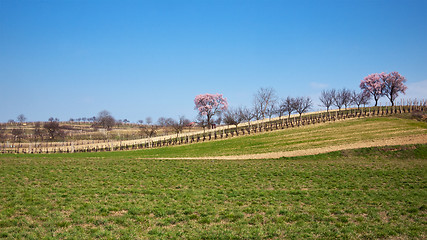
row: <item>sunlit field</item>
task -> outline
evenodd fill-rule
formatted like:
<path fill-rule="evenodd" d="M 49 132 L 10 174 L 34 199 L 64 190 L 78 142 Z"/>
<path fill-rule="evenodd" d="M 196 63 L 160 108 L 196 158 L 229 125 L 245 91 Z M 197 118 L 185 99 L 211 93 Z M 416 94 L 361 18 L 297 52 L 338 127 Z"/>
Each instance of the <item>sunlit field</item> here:
<path fill-rule="evenodd" d="M 323 124 L 274 131 L 236 137 L 230 139 L 204 142 L 188 145 L 184 145 L 134 151 L 109 153 L 94 153 L 93 156 L 99 157 L 118 156 L 134 158 L 168 158 L 191 157 L 204 157 L 221 156 L 242 155 L 275 152 L 285 152 L 289 151 L 338 146 L 346 144 L 359 143 L 389 139 L 397 139 L 407 137 L 416 137 L 427 138 L 427 122 L 395 117 L 376 117 L 370 118 L 353 119 Z M 406 144 L 403 140 L 400 144 Z"/>
<path fill-rule="evenodd" d="M 409 145 L 403 146 L 350 150 L 312 156 L 270 160 L 167 160 L 139 159 L 136 155 L 104 154 L 0 155 L 0 162 L 0 237 L 8 239 L 42 239 L 49 238 L 86 239 L 90 238 L 111 239 L 216 239 L 351 238 L 405 238 L 426 239 L 427 181 L 427 145 Z"/>

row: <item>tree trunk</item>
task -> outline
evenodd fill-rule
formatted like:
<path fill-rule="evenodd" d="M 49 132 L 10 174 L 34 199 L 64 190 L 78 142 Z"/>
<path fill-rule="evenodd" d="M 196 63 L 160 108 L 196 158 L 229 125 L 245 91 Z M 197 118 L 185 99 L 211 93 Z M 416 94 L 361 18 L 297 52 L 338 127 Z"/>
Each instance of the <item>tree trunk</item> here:
<path fill-rule="evenodd" d="M 211 127 L 210 121 L 211 117 L 210 118 L 209 114 L 207 114 L 207 125 L 209 130 Z"/>

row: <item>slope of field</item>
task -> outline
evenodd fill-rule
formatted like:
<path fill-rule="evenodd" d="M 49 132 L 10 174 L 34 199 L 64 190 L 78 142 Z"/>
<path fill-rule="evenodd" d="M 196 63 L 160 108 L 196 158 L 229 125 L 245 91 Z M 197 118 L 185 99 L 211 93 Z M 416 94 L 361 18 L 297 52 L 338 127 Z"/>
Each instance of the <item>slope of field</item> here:
<path fill-rule="evenodd" d="M 427 143 L 427 123 L 410 119 L 391 117 L 376 117 L 372 118 L 353 119 L 323 124 L 287 129 L 259 134 L 242 136 L 229 139 L 199 143 L 189 145 L 173 146 L 162 148 L 115 153 L 105 153 L 93 154 L 97 156 L 109 156 L 114 155 L 121 156 L 147 158 L 212 158 L 220 156 L 232 156 L 287 152 L 298 151 L 302 151 L 321 148 L 332 151 L 337 150 L 337 147 L 345 145 L 357 147 L 359 143 L 361 147 L 368 147 L 373 145 L 362 145 L 365 143 L 377 142 L 379 146 L 388 145 L 395 145 L 417 143 Z M 416 139 L 417 141 L 411 142 L 407 139 Z M 388 141 L 390 141 L 390 144 L 382 144 Z"/>
<path fill-rule="evenodd" d="M 133 151 L 60 154 L 0 154 L 0 237 L 7 239 L 237 239 L 373 239 L 381 238 L 414 239 L 425 239 L 427 235 L 426 217 L 427 211 L 427 144 L 407 145 L 410 139 L 426 139 L 427 126 L 425 122 L 392 117 L 378 117 L 342 121 L 195 144 Z M 214 156 L 232 157 L 259 154 L 285 153 L 343 146 L 364 143 L 379 143 L 401 139 L 400 146 L 376 147 L 338 151 L 316 155 L 276 159 L 240 160 L 212 160 Z M 184 160 L 185 157 L 203 158 L 195 160 Z"/>
<path fill-rule="evenodd" d="M 35 155 L 0 155 L 0 238 L 9 239 L 240 239 L 426 239 L 427 190 L 427 145 L 408 145 L 404 146 L 350 150 L 317 155 L 276 160 L 172 160 L 138 159 L 142 152 L 96 153 Z M 390 134 L 415 131 L 419 126 L 395 129 Z M 303 141 L 304 129 L 292 133 L 294 141 Z M 351 129 L 356 123 L 342 122 L 342 128 Z M 266 142 L 264 135 L 260 135 L 259 142 Z M 379 121 L 367 121 L 374 125 Z M 288 145 L 282 143 L 275 148 Z M 255 149 L 266 151 L 265 147 Z M 233 141 L 243 141 L 242 137 Z M 334 131 L 325 126 L 325 130 Z M 245 153 L 239 149 L 237 153 Z M 231 154 L 225 151 L 221 154 Z"/>

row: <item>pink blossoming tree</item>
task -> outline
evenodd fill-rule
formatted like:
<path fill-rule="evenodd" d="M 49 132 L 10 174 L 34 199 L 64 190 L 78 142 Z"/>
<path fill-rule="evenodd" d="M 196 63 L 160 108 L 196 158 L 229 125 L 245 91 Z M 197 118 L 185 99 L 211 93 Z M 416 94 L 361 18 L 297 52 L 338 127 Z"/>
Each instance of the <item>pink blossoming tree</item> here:
<path fill-rule="evenodd" d="M 208 124 L 208 128 L 210 128 L 212 119 L 215 115 L 219 114 L 223 111 L 227 110 L 228 106 L 227 99 L 222 96 L 224 95 L 216 93 L 218 94 L 205 94 L 197 95 L 194 100 L 195 105 L 195 109 L 199 110 L 199 115 L 202 117 L 206 116 L 207 124 Z"/>
<path fill-rule="evenodd" d="M 360 87 L 365 93 L 370 95 L 374 97 L 375 102 L 375 106 L 377 106 L 379 98 L 382 96 L 386 96 L 390 101 L 393 107 L 394 105 L 394 101 L 397 97 L 400 92 L 405 93 L 407 88 L 404 84 L 406 81 L 405 77 L 401 76 L 398 72 L 392 72 L 388 74 L 383 72 L 381 73 L 377 73 L 371 74 L 364 78 L 360 83 Z"/>
<path fill-rule="evenodd" d="M 383 79 L 387 76 L 387 74 L 383 72 L 381 73 L 377 73 L 371 74 L 366 77 L 362 80 L 361 79 L 360 87 L 365 93 L 369 93 L 374 98 L 375 102 L 375 106 L 377 106 L 379 98 L 384 95 L 384 83 Z"/>
<path fill-rule="evenodd" d="M 394 106 L 394 101 L 397 97 L 399 92 L 402 92 L 404 95 L 407 88 L 404 84 L 406 82 L 406 78 L 398 73 L 399 72 L 391 72 L 391 73 L 387 75 L 384 79 L 384 87 L 383 92 L 386 97 L 390 100 L 392 106 Z"/>

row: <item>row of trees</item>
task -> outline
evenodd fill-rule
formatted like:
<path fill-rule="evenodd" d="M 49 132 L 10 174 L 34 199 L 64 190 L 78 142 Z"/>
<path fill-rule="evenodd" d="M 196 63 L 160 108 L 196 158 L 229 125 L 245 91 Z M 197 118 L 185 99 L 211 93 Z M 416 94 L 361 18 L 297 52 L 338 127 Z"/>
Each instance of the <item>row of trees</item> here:
<path fill-rule="evenodd" d="M 185 127 L 189 127 L 188 128 L 192 127 L 192 122 L 188 119 L 183 116 L 179 116 L 178 120 L 171 118 L 160 117 L 157 122 L 157 124 L 153 124 L 151 117 L 147 117 L 146 120 L 145 125 L 143 120 L 140 120 L 137 122 L 141 124 L 140 128 L 140 132 L 141 136 L 145 136 L 150 138 L 156 136 L 159 129 L 160 128 L 161 128 L 167 133 L 168 129 L 172 129 L 176 134 L 182 133 Z"/>
<path fill-rule="evenodd" d="M 260 88 L 255 94 L 253 100 L 253 105 L 250 107 L 229 108 L 227 100 L 222 94 L 205 94 L 197 95 L 194 100 L 195 108 L 198 112 L 198 116 L 196 122 L 199 126 L 211 128 L 214 123 L 219 124 L 223 123 L 231 125 L 236 125 L 245 121 L 249 122 L 254 119 L 258 120 L 277 116 L 281 117 L 286 114 L 289 116 L 293 113 L 297 113 L 301 116 L 304 113 L 310 110 L 313 106 L 313 101 L 308 97 L 294 97 L 279 98 L 273 88 Z M 320 95 L 319 99 L 322 106 L 328 111 L 333 106 L 337 107 L 339 111 L 344 107 L 366 105 L 373 98 L 377 107 L 378 101 L 381 97 L 385 96 L 390 100 L 392 107 L 399 93 L 405 93 L 407 88 L 404 84 L 407 79 L 397 72 L 386 73 L 382 72 L 368 75 L 360 83 L 361 92 L 351 91 L 345 88 L 337 90 L 335 89 L 323 90 Z M 140 129 L 140 134 L 145 136 L 152 137 L 157 134 L 158 128 L 171 129 L 178 134 L 186 127 L 192 126 L 190 121 L 182 116 L 177 120 L 162 117 L 158 119 L 157 124 L 153 124 L 151 118 L 147 118 L 145 122 L 139 119 Z M 130 121 L 126 120 L 117 121 L 109 112 L 104 110 L 99 113 L 97 117 L 70 119 L 70 121 L 91 121 L 94 128 L 103 128 L 109 131 L 118 123 L 126 123 Z M 50 139 L 54 139 L 64 134 L 58 120 L 50 117 L 49 121 L 44 123 L 43 127 Z M 12 134 L 17 141 L 24 135 L 24 131 L 20 128 L 12 129 Z M 42 128 L 39 123 L 34 129 L 34 136 L 39 136 L 43 139 Z M 22 114 L 17 117 L 19 123 L 25 122 L 26 117 Z M 0 129 L 0 138 L 4 138 L 5 129 Z"/>
<path fill-rule="evenodd" d="M 24 114 L 21 114 L 17 116 L 17 121 L 19 124 L 23 124 L 26 120 L 27 119 Z M 8 123 L 12 124 L 16 123 L 16 121 L 12 119 L 10 119 L 9 118 Z"/>
<path fill-rule="evenodd" d="M 26 120 L 26 118 L 22 113 L 16 118 L 20 124 L 9 132 L 11 135 L 13 141 L 20 142 L 25 138 L 31 135 L 34 140 L 38 140 L 38 139 L 42 141 L 46 139 L 53 140 L 60 138 L 65 136 L 65 126 L 63 125 L 61 126 L 58 118 L 49 117 L 48 121 L 43 123 L 39 122 L 35 122 L 31 134 L 25 133 L 24 129 L 23 124 Z M 93 122 L 93 126 L 101 126 L 107 129 L 111 129 L 115 124 L 115 120 L 108 111 L 103 111 L 99 113 L 99 118 L 94 118 Z M 0 127 L 0 141 L 4 142 L 8 139 L 8 135 L 5 127 L 2 124 Z M 15 122 L 10 120 L 9 120 L 9 123 Z"/>
<path fill-rule="evenodd" d="M 335 106 L 340 111 L 343 106 L 346 108 L 352 105 L 356 105 L 359 109 L 361 105 L 365 105 L 369 103 L 370 97 L 366 92 L 361 92 L 351 91 L 345 88 L 339 90 L 332 89 L 328 90 L 322 90 L 321 94 L 319 98 L 320 102 L 321 102 L 322 106 L 326 107 L 327 113 L 331 106 Z"/>
<path fill-rule="evenodd" d="M 74 122 L 81 123 L 79 122 L 87 123 L 91 123 L 99 126 L 103 126 L 105 124 L 101 123 L 100 125 L 99 121 L 104 117 L 110 118 L 111 114 L 107 111 L 106 110 L 99 113 L 98 117 L 93 116 L 93 117 L 72 118 L 69 119 L 69 122 Z M 25 122 L 27 118 L 26 118 L 24 114 L 20 114 L 16 119 L 16 121 L 13 119 L 8 120 L 8 123 L 14 124 L 15 123 L 21 124 Z M 127 119 L 126 119 L 120 120 L 122 119 L 116 120 L 114 118 L 114 124 L 119 124 L 124 123 L 126 124 L 131 122 Z M 55 119 L 53 120 L 58 121 L 60 120 L 57 118 L 50 118 L 49 121 L 51 121 L 51 119 Z M 111 122 L 111 118 L 109 121 Z"/>
<path fill-rule="evenodd" d="M 232 109 L 228 109 L 228 103 L 226 98 L 221 94 L 205 94 L 197 95 L 194 100 L 196 110 L 198 110 L 198 123 L 207 123 L 208 128 L 212 125 L 214 117 L 217 116 L 217 122 L 223 122 L 230 125 L 237 125 L 244 121 L 250 122 L 253 119 L 259 120 L 260 119 L 270 118 L 275 115 L 281 117 L 286 113 L 290 116 L 294 112 L 298 113 L 300 116 L 311 109 L 313 105 L 312 100 L 308 97 L 295 97 L 297 98 L 287 97 L 282 99 L 278 98 L 273 88 L 260 88 L 254 96 L 252 108 L 240 107 Z M 407 79 L 397 72 L 370 74 L 361 81 L 360 86 L 361 92 L 351 91 L 345 88 L 339 90 L 333 89 L 327 90 L 323 90 L 319 98 L 321 105 L 325 107 L 328 112 L 331 106 L 336 106 L 339 111 L 344 107 L 355 105 L 359 108 L 362 104 L 364 106 L 368 104 L 371 98 L 374 98 L 376 107 L 380 97 L 385 96 L 390 100 L 392 107 L 399 93 L 405 93 L 407 88 L 404 84 Z"/>
<path fill-rule="evenodd" d="M 252 108 L 244 107 L 232 108 L 228 108 L 228 103 L 226 98 L 224 98 L 222 94 L 204 94 L 196 96 L 195 101 L 195 107 L 198 111 L 198 121 L 199 125 L 211 127 L 214 122 L 222 122 L 228 125 L 237 125 L 244 121 L 249 122 L 254 119 L 259 120 L 268 117 L 270 118 L 275 115 L 282 116 L 286 113 L 290 115 L 294 112 L 298 112 L 300 116 L 312 108 L 313 103 L 309 97 L 299 97 L 293 98 L 289 97 L 279 100 L 273 88 L 260 88 L 254 97 Z M 215 116 L 218 118 L 214 121 Z"/>
<path fill-rule="evenodd" d="M 17 118 L 19 124 L 11 130 L 6 128 L 6 124 L 0 124 L 0 142 L 5 142 L 9 140 L 11 141 L 20 142 L 24 139 L 30 139 L 35 141 L 40 140 L 55 140 L 59 138 L 65 137 L 66 130 L 75 131 L 81 131 L 75 127 L 65 124 L 61 124 L 58 118 L 51 117 L 47 122 L 35 122 L 34 125 L 25 125 L 26 117 L 21 113 Z M 170 118 L 160 117 L 156 123 L 153 123 L 151 117 L 147 117 L 144 125 L 144 120 L 139 120 L 139 136 L 153 137 L 156 136 L 159 130 L 166 134 L 171 131 L 177 134 L 181 133 L 186 127 L 194 127 L 191 121 L 183 116 L 180 116 L 177 120 Z M 99 113 L 97 117 L 85 119 L 87 121 L 92 122 L 92 128 L 95 130 L 102 128 L 108 131 L 112 130 L 117 124 L 120 124 L 126 121 L 117 121 L 108 111 L 104 110 Z"/>
<path fill-rule="evenodd" d="M 294 98 L 288 97 L 284 99 L 277 105 L 271 103 L 266 109 L 265 112 L 259 110 L 260 108 L 255 107 L 251 109 L 246 107 L 230 108 L 224 113 L 223 122 L 228 125 L 237 125 L 243 122 L 247 122 L 250 123 L 254 119 L 258 120 L 264 118 L 261 116 L 267 116 L 270 118 L 274 115 L 281 117 L 286 114 L 290 117 L 293 112 L 297 112 L 301 119 L 302 114 L 308 111 L 312 106 L 312 100 L 308 97 L 298 97 Z M 266 102 L 262 103 L 266 105 Z M 257 106 L 261 106 L 261 102 L 260 104 Z"/>
<path fill-rule="evenodd" d="M 34 128 L 31 134 L 35 140 L 40 139 L 42 142 L 46 136 L 52 140 L 56 139 L 58 137 L 64 137 L 64 130 L 60 127 L 59 122 L 55 119 L 51 118 L 49 121 L 42 124 L 39 122 L 34 123 Z M 10 133 L 11 133 L 13 141 L 20 142 L 26 137 L 24 129 L 21 127 L 13 128 Z M 0 125 L 0 141 L 5 142 L 8 138 L 7 134 L 6 129 L 3 125 Z"/>

